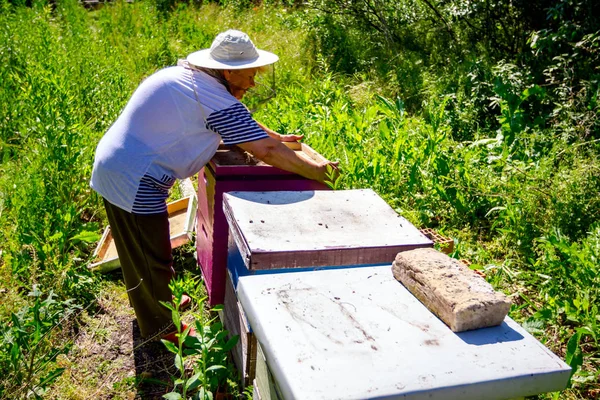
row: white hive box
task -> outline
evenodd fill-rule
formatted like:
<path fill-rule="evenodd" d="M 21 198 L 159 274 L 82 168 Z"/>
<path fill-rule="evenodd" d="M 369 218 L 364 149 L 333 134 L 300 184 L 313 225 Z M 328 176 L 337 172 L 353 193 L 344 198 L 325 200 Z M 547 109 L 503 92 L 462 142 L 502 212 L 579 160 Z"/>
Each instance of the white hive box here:
<path fill-rule="evenodd" d="M 454 333 L 431 313 L 394 278 L 390 266 L 366 266 L 362 268 L 296 272 L 239 277 L 238 297 L 264 355 L 277 390 L 284 399 L 406 399 L 481 400 L 508 399 L 565 389 L 571 368 L 508 317 L 500 326 L 459 333 Z M 258 387 L 263 398 L 266 393 L 273 392 L 273 387 Z"/>
<path fill-rule="evenodd" d="M 367 265 L 392 263 L 398 252 L 423 247 L 432 247 L 433 243 L 408 221 L 399 215 L 381 198 L 373 190 L 346 190 L 342 191 L 282 191 L 260 192 L 229 192 L 224 194 L 223 207 L 229 228 L 227 264 L 228 274 L 224 299 L 224 325 L 229 332 L 241 337 L 233 352 L 233 359 L 242 377 L 243 386 L 251 384 L 255 374 L 257 356 L 256 343 L 239 306 L 235 292 L 237 277 L 252 274 L 269 274 L 297 270 L 311 270 L 325 268 L 347 268 Z"/>

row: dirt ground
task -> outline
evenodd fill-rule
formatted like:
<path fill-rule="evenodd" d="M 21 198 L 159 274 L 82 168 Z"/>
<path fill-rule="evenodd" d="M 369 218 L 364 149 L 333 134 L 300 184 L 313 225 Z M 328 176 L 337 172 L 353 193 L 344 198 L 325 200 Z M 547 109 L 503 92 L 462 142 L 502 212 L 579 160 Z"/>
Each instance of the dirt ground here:
<path fill-rule="evenodd" d="M 46 396 L 51 399 L 161 399 L 163 394 L 167 393 L 171 385 L 170 377 L 176 373 L 173 354 L 169 353 L 161 342 L 146 342 L 141 337 L 133 311 L 129 304 L 124 285 L 121 280 L 120 273 L 113 273 L 105 283 L 94 312 L 83 316 L 83 327 L 77 334 L 71 351 L 66 355 L 59 356 L 57 363 L 66 370 Z"/>

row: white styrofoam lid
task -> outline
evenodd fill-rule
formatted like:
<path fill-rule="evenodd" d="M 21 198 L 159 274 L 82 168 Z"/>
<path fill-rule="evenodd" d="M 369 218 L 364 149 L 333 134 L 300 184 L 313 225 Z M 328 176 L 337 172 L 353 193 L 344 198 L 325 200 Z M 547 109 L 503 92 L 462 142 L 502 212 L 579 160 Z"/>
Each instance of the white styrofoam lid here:
<path fill-rule="evenodd" d="M 511 319 L 507 317 L 501 326 L 455 334 L 426 308 L 401 284 L 392 277 L 391 266 L 371 267 L 249 276 L 239 278 L 238 296 L 255 335 L 264 351 L 269 367 L 286 399 L 355 399 L 378 398 L 442 399 L 503 399 L 565 389 L 570 373 L 569 367 Z"/>
<path fill-rule="evenodd" d="M 226 212 L 227 218 L 234 219 L 251 251 L 256 250 L 278 252 L 316 250 L 326 250 L 336 248 L 356 248 L 407 245 L 430 245 L 431 241 L 407 220 L 399 215 L 381 198 L 373 190 L 363 190 L 252 192 L 230 192 L 224 194 L 224 202 L 231 213 Z"/>

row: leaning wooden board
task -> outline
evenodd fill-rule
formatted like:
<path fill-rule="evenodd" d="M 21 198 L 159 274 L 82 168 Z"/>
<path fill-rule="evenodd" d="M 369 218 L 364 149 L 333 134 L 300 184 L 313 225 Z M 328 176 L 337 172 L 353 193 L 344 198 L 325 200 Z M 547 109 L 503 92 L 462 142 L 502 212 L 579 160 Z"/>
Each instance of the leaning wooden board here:
<path fill-rule="evenodd" d="M 391 263 L 398 252 L 423 247 L 432 247 L 433 243 L 408 221 L 397 213 L 371 189 L 360 190 L 275 192 L 232 192 L 224 194 L 223 208 L 232 234 L 247 271 L 333 266 L 347 266 L 384 263 Z"/>
<path fill-rule="evenodd" d="M 196 218 L 197 200 L 195 193 L 190 196 L 171 202 L 167 204 L 167 210 L 169 215 L 170 233 L 170 239 L 172 248 L 178 247 L 186 243 L 191 239 L 194 228 Z M 120 268 L 120 264 L 110 227 L 111 226 L 107 226 L 93 254 L 93 260 L 89 267 L 91 270 L 104 273 Z"/>
<path fill-rule="evenodd" d="M 273 386 L 287 399 L 307 399 L 314 400 L 383 398 L 387 399 L 480 400 L 506 399 L 562 390 L 566 387 L 571 371 L 567 365 L 511 319 L 507 317 L 500 326 L 459 333 L 454 333 L 430 312 L 392 275 L 391 265 L 357 268 L 244 276 L 238 282 L 238 298 L 262 350 L 274 382 L 258 386 L 262 396 Z M 263 366 L 257 364 L 257 384 Z"/>

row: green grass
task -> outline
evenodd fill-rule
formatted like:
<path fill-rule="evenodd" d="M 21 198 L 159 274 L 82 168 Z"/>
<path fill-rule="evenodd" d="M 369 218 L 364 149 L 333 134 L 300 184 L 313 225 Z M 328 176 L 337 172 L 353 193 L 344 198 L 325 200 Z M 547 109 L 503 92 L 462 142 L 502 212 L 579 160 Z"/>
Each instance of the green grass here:
<path fill-rule="evenodd" d="M 385 80 L 369 74 L 346 75 L 335 73 L 310 42 L 314 13 L 282 7 L 260 7 L 236 10 L 209 4 L 199 8 L 183 4 L 166 13 L 158 12 L 152 2 L 112 3 L 96 11 L 86 11 L 71 0 L 59 1 L 55 9 L 38 2 L 30 9 L 0 1 L 0 52 L 4 61 L 0 68 L 0 233 L 2 256 L 0 263 L 0 318 L 3 336 L 0 369 L 2 378 L 12 368 L 26 368 L 9 357 L 12 344 L 8 333 L 23 340 L 20 345 L 24 359 L 33 359 L 32 327 L 18 331 L 7 321 L 21 308 L 39 323 L 39 333 L 49 332 L 55 320 L 29 314 L 34 304 L 33 283 L 46 295 L 53 289 L 59 303 L 74 298 L 73 303 L 86 308 L 100 292 L 102 278 L 89 273 L 85 265 L 106 221 L 99 199 L 88 186 L 95 146 L 107 127 L 112 123 L 141 79 L 195 50 L 207 47 L 217 33 L 230 27 L 246 31 L 260 47 L 277 53 L 281 59 L 276 68 L 278 96 L 260 108 L 255 118 L 283 134 L 305 134 L 306 142 L 326 157 L 341 161 L 341 188 L 373 188 L 398 211 L 419 227 L 432 227 L 457 240 L 454 257 L 470 259 L 474 268 L 484 269 L 490 282 L 515 300 L 510 314 L 550 348 L 577 368 L 571 388 L 560 395 L 565 398 L 593 397 L 598 394 L 600 280 L 599 275 L 600 239 L 600 169 L 598 141 L 567 138 L 562 131 L 534 124 L 526 118 L 526 104 L 540 94 L 528 89 L 509 65 L 490 70 L 489 82 L 498 112 L 493 130 L 479 127 L 474 121 L 476 98 L 460 113 L 452 106 L 461 99 L 437 92 L 431 82 L 461 80 L 431 71 L 424 77 L 408 77 L 404 84 L 419 85 L 422 103 L 396 97 L 403 82 Z M 51 351 L 62 347 L 56 342 L 48 342 L 40 370 L 17 384 L 30 389 L 56 367 Z M 0 378 L 0 397 L 10 397 L 8 382 Z M 54 341 L 70 332 L 56 333 Z"/>

